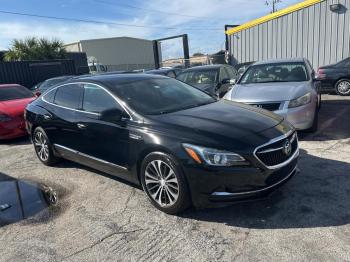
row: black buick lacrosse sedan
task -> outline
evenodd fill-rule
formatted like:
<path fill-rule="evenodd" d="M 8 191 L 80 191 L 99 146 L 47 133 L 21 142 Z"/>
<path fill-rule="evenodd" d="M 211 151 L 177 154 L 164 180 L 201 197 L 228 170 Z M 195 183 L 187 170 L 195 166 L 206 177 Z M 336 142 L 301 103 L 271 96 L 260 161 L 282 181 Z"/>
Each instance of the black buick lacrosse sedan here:
<path fill-rule="evenodd" d="M 28 106 L 25 113 L 27 129 L 32 139 L 37 156 L 45 165 L 53 165 L 62 157 L 116 176 L 142 186 L 154 206 L 167 213 L 173 214 L 183 210 L 192 204 L 197 207 L 209 206 L 265 196 L 296 173 L 299 150 L 297 135 L 293 127 L 281 117 L 264 110 L 229 101 L 220 101 L 197 89 L 184 83 L 167 77 L 141 74 L 125 74 L 121 75 L 105 75 L 75 78 L 48 91 Z"/>

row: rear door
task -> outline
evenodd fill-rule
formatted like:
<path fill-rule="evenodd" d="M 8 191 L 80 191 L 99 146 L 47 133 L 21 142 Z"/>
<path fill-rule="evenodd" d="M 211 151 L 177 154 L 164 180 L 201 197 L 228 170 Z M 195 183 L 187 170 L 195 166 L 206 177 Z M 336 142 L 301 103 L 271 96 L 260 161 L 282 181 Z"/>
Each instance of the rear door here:
<path fill-rule="evenodd" d="M 74 83 L 61 86 L 54 90 L 50 92 L 44 96 L 44 100 L 48 99 L 52 99 L 52 103 L 47 101 L 49 105 L 47 108 L 48 114 L 44 116 L 44 121 L 45 123 L 44 128 L 49 137 L 51 143 L 55 144 L 59 146 L 74 150 L 78 149 L 79 130 L 77 126 L 77 112 L 81 107 L 83 90 L 82 85 L 77 83 Z M 50 96 L 51 92 L 55 97 Z"/>

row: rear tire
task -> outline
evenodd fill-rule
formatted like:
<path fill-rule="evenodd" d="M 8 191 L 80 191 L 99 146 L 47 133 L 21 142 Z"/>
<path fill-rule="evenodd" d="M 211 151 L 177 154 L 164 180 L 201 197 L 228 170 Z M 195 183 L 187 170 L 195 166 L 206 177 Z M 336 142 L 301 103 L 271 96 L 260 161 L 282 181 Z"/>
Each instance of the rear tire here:
<path fill-rule="evenodd" d="M 168 214 L 176 214 L 183 211 L 189 207 L 191 203 L 187 182 L 180 166 L 173 156 L 159 152 L 155 152 L 146 156 L 141 165 L 141 175 L 140 175 L 142 187 L 148 196 L 152 204 L 158 209 Z"/>
<path fill-rule="evenodd" d="M 33 133 L 33 137 L 32 138 L 35 151 L 37 156 L 42 163 L 48 166 L 52 166 L 58 162 L 59 158 L 54 155 L 52 144 L 50 142 L 45 132 L 41 127 L 36 127 Z"/>
<path fill-rule="evenodd" d="M 343 96 L 349 96 L 350 94 L 350 80 L 348 79 L 340 79 L 335 85 L 335 90 L 338 95 Z"/>

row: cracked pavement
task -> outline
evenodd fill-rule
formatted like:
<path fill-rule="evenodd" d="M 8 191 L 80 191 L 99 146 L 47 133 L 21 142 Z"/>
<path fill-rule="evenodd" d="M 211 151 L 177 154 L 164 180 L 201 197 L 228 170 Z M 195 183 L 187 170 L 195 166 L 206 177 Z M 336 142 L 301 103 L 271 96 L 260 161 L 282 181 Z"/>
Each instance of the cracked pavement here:
<path fill-rule="evenodd" d="M 350 261 L 350 97 L 345 98 L 333 95 L 324 95 L 324 101 L 320 114 L 320 130 L 314 134 L 300 134 L 301 155 L 299 165 L 301 172 L 267 199 L 253 202 L 239 203 L 224 208 L 197 210 L 190 209 L 180 216 L 169 216 L 157 210 L 150 204 L 142 190 L 112 177 L 74 163 L 64 161 L 55 167 L 47 167 L 41 164 L 34 154 L 32 146 L 25 138 L 0 144 L 0 172 L 15 178 L 45 184 L 57 190 L 59 201 L 57 206 L 52 206 L 34 216 L 19 222 L 0 227 L 0 261 L 254 261 Z"/>

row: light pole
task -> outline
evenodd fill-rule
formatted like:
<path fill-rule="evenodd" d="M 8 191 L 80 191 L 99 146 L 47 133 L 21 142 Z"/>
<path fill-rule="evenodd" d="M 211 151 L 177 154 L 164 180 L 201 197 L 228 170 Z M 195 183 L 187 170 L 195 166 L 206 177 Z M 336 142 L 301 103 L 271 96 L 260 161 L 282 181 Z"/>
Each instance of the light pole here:
<path fill-rule="evenodd" d="M 283 1 L 281 0 L 266 0 L 265 5 L 270 6 L 272 5 L 272 9 L 271 13 L 273 13 L 277 11 L 277 4 L 281 3 Z"/>

